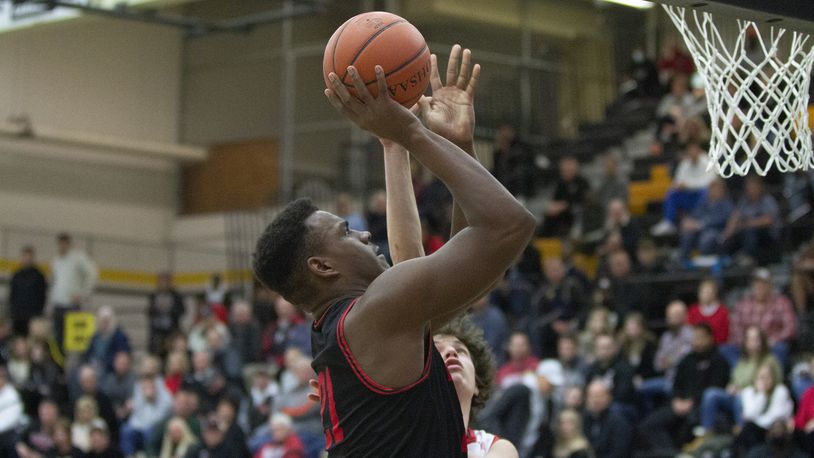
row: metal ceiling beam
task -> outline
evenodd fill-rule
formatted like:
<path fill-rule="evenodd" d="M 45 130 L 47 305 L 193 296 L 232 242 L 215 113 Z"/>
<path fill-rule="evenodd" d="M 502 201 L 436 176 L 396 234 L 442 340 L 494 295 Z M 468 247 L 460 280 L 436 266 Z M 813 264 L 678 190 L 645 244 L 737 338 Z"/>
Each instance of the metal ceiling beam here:
<path fill-rule="evenodd" d="M 160 12 L 155 9 L 135 8 L 122 3 L 111 9 L 90 5 L 69 0 L 16 0 L 16 4 L 30 3 L 46 5 L 50 9 L 59 7 L 76 9 L 84 13 L 113 18 L 180 28 L 184 30 L 188 37 L 194 38 L 216 33 L 237 33 L 250 31 L 256 26 L 278 22 L 286 19 L 299 17 L 318 13 L 324 10 L 327 0 L 305 0 L 298 2 L 291 8 L 283 8 L 217 21 L 208 21 L 198 18 Z"/>

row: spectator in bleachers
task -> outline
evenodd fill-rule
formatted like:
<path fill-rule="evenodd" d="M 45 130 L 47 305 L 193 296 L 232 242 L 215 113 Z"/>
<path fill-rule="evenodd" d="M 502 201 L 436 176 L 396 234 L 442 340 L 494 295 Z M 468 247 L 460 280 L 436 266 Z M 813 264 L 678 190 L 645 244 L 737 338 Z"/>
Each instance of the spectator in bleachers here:
<path fill-rule="evenodd" d="M 585 397 L 585 409 L 583 421 L 584 432 L 590 444 L 594 454 L 598 458 L 621 458 L 631 456 L 633 439 L 632 429 L 626 418 L 612 408 L 612 404 L 614 401 L 611 388 L 604 381 L 596 380 L 587 385 Z"/>
<path fill-rule="evenodd" d="M 609 271 L 607 278 L 600 280 L 600 286 L 607 281 L 607 287 L 605 290 L 604 305 L 616 314 L 619 321 L 623 320 L 627 313 L 634 311 L 642 311 L 643 305 L 640 301 L 639 290 L 639 286 L 631 282 L 632 268 L 631 257 L 623 250 L 618 250 L 610 254 L 608 259 Z"/>
<path fill-rule="evenodd" d="M 90 449 L 85 458 L 124 458 L 124 456 L 117 446 L 111 441 L 110 432 L 103 420 L 97 420 L 92 423 L 90 433 Z"/>
<path fill-rule="evenodd" d="M 98 419 L 104 421 L 99 416 L 99 411 L 98 404 L 92 396 L 84 395 L 76 401 L 74 408 L 73 422 L 71 426 L 71 440 L 72 444 L 81 450 L 86 453 L 90 450 L 90 434 L 93 422 Z"/>
<path fill-rule="evenodd" d="M 253 311 L 255 319 L 257 319 L 259 325 L 263 330 L 267 324 L 276 318 L 276 314 L 274 310 L 274 303 L 278 295 L 261 284 L 255 281 L 253 292 Z"/>
<path fill-rule="evenodd" d="M 225 335 L 217 329 L 210 329 L 207 333 L 208 351 L 212 359 L 212 365 L 231 382 L 239 383 L 241 379 L 241 366 L 242 368 L 241 356 L 234 346 L 234 341 L 227 341 Z"/>
<path fill-rule="evenodd" d="M 534 339 L 538 342 L 539 349 L 538 354 L 544 358 L 554 357 L 556 353 L 556 343 L 559 337 L 576 331 L 578 324 L 584 317 L 588 304 L 588 298 L 584 293 L 584 289 L 577 279 L 568 276 L 564 262 L 559 258 L 549 258 L 544 261 L 544 283 L 536 293 L 532 301 L 533 306 L 531 316 L 533 327 L 537 334 Z"/>
<path fill-rule="evenodd" d="M 791 280 L 791 293 L 796 309 L 801 315 L 805 315 L 808 311 L 814 309 L 814 241 L 810 241 L 803 245 L 793 262 L 793 272 Z"/>
<path fill-rule="evenodd" d="M 91 365 L 98 370 L 100 374 L 106 374 L 114 371 L 114 358 L 117 353 L 131 351 L 129 340 L 127 336 L 117 322 L 112 308 L 108 306 L 103 306 L 98 310 L 96 320 L 96 330 L 92 337 L 89 345 L 82 357 L 82 362 Z"/>
<path fill-rule="evenodd" d="M 258 365 L 253 368 L 250 375 L 251 381 L 249 392 L 251 404 L 249 410 L 249 423 L 251 431 L 255 429 L 267 420 L 273 406 L 275 398 L 279 395 L 280 389 L 278 384 L 274 379 L 274 374 L 272 368 L 266 365 Z"/>
<path fill-rule="evenodd" d="M 518 382 L 528 373 L 533 373 L 536 369 L 539 363 L 539 359 L 532 354 L 532 349 L 530 340 L 528 334 L 521 331 L 515 331 L 510 336 L 507 348 L 508 352 L 508 360 L 504 365 L 500 366 L 495 377 L 496 385 L 500 388 L 506 388 Z"/>
<path fill-rule="evenodd" d="M 737 304 L 731 317 L 730 336 L 730 344 L 723 347 L 722 352 L 733 365 L 739 352 L 739 346 L 743 345 L 747 328 L 755 325 L 764 331 L 772 351 L 785 368 L 789 363 L 789 347 L 796 335 L 797 329 L 797 318 L 790 300 L 786 296 L 774 291 L 771 273 L 766 268 L 758 268 L 753 273 L 751 289 L 751 293 Z"/>
<path fill-rule="evenodd" d="M 788 422 L 792 417 L 794 407 L 792 399 L 788 389 L 782 382 L 782 378 L 778 378 L 774 365 L 769 364 L 760 366 L 757 371 L 753 382 L 741 392 L 740 397 L 742 408 L 742 428 L 736 438 L 734 447 L 741 457 L 745 455 L 748 451 L 764 442 L 767 431 L 772 424 L 777 421 Z"/>
<path fill-rule="evenodd" d="M 354 207 L 353 197 L 350 194 L 342 192 L 337 195 L 336 202 L 336 215 L 346 220 L 350 229 L 356 231 L 363 232 L 368 231 L 368 224 L 364 217 Z"/>
<path fill-rule="evenodd" d="M 70 420 L 61 417 L 57 422 L 54 431 L 54 446 L 51 453 L 49 455 L 61 458 L 85 458 L 85 454 L 80 449 L 73 445 L 72 438 L 72 426 Z"/>
<path fill-rule="evenodd" d="M 628 74 L 635 84 L 634 95 L 640 98 L 652 98 L 660 96 L 662 92 L 661 84 L 659 80 L 658 71 L 654 62 L 641 48 L 636 48 L 631 55 L 631 60 L 628 70 Z"/>
<path fill-rule="evenodd" d="M 698 289 L 698 302 L 690 307 L 688 314 L 688 324 L 693 325 L 703 322 L 708 323 L 713 330 L 715 341 L 717 345 L 725 344 L 728 340 L 730 331 L 729 312 L 728 308 L 720 302 L 718 295 L 718 289 L 717 282 L 711 278 L 707 278 L 700 283 Z"/>
<path fill-rule="evenodd" d="M 201 425 L 197 415 L 199 408 L 199 397 L 196 390 L 191 386 L 182 386 L 172 399 L 172 410 L 171 414 L 155 426 L 152 436 L 149 440 L 147 450 L 148 454 L 152 456 L 158 454 L 161 449 L 168 431 L 170 422 L 174 419 L 181 419 L 192 433 L 193 437 L 199 438 L 201 435 Z"/>
<path fill-rule="evenodd" d="M 242 365 L 252 364 L 260 361 L 262 356 L 261 339 L 261 330 L 258 324 L 253 318 L 251 305 L 248 301 L 242 300 L 238 300 L 233 304 L 231 312 L 232 318 L 230 326 L 231 338 L 232 346 L 240 357 L 240 361 Z"/>
<path fill-rule="evenodd" d="M 187 425 L 184 419 L 180 417 L 172 417 L 167 424 L 167 431 L 162 441 L 160 451 L 158 455 L 159 458 L 184 458 L 187 452 L 193 448 L 198 442 L 198 440 Z"/>
<path fill-rule="evenodd" d="M 167 355 L 166 365 L 163 379 L 167 389 L 173 396 L 177 393 L 185 376 L 189 370 L 189 359 L 185 351 L 172 351 Z"/>
<path fill-rule="evenodd" d="M 643 315 L 646 322 L 658 326 L 663 322 L 665 305 L 670 301 L 669 290 L 653 280 L 667 272 L 664 258 L 661 254 L 659 249 L 652 239 L 646 238 L 639 241 L 636 253 L 636 261 L 633 272 L 638 278 L 636 285 L 637 293 L 634 304 Z"/>
<path fill-rule="evenodd" d="M 210 351 L 199 351 L 192 354 L 192 370 L 187 376 L 181 386 L 186 386 L 193 390 L 197 393 L 203 412 L 215 407 L 210 398 L 209 393 L 215 390 L 215 385 L 220 382 L 217 380 L 223 376 L 214 365 Z"/>
<path fill-rule="evenodd" d="M 132 414 L 122 426 L 120 433 L 120 442 L 122 450 L 127 457 L 134 456 L 136 452 L 144 450 L 150 442 L 152 432 L 154 427 L 169 414 L 172 408 L 172 397 L 163 384 L 160 377 L 142 376 L 137 384 L 132 401 Z"/>
<path fill-rule="evenodd" d="M 734 206 L 728 196 L 726 184 L 721 178 L 713 180 L 709 185 L 706 192 L 694 210 L 683 218 L 681 222 L 680 259 L 687 260 L 695 249 L 701 254 L 706 255 L 716 254 L 720 252 L 723 235 L 729 218 L 734 210 Z"/>
<path fill-rule="evenodd" d="M 580 174 L 579 162 L 573 157 L 567 156 L 560 159 L 559 166 L 559 175 L 554 187 L 552 199 L 544 213 L 544 219 L 539 232 L 542 237 L 561 237 L 568 236 L 577 216 L 585 205 L 590 192 L 590 186 L 586 179 Z"/>
<path fill-rule="evenodd" d="M 814 454 L 814 387 L 811 387 L 806 390 L 801 399 L 795 417 L 795 428 L 802 439 L 805 450 L 810 454 Z"/>
<path fill-rule="evenodd" d="M 13 456 L 16 437 L 16 429 L 19 425 L 23 415 L 23 404 L 17 391 L 10 382 L 6 366 L 0 364 L 0 452 L 6 456 Z"/>
<path fill-rule="evenodd" d="M 597 250 L 599 255 L 606 255 L 621 248 L 625 250 L 631 257 L 635 256 L 638 243 L 641 235 L 641 231 L 637 222 L 632 219 L 625 201 L 618 199 L 613 199 L 609 201 L 605 210 L 605 223 L 601 232 L 587 235 L 588 240 L 599 240 L 601 243 L 601 247 Z M 609 244 L 611 237 L 617 238 L 618 242 L 614 241 Z"/>
<path fill-rule="evenodd" d="M 295 431 L 304 440 L 323 437 L 323 429 L 320 414 L 320 404 L 310 399 L 308 395 L 312 392 L 308 381 L 316 376 L 311 365 L 312 359 L 306 355 L 291 361 L 289 369 L 296 378 L 297 382 L 291 389 L 282 392 L 273 408 L 274 413 L 280 412 L 292 417 Z"/>
<path fill-rule="evenodd" d="M 516 131 L 512 126 L 505 124 L 498 128 L 494 143 L 492 173 L 506 188 L 511 194 L 531 197 L 535 194 L 534 155 L 530 147 L 518 138 Z"/>
<path fill-rule="evenodd" d="M 291 458 L 305 458 L 306 456 L 303 444 L 292 427 L 292 421 L 289 416 L 281 413 L 276 413 L 269 418 L 272 441 L 264 445 L 254 456 L 254 458 L 272 458 L 276 457 Z"/>
<path fill-rule="evenodd" d="M 588 367 L 586 373 L 586 380 L 589 384 L 597 380 L 602 381 L 611 391 L 614 402 L 614 407 L 627 418 L 632 420 L 635 416 L 636 394 L 633 378 L 634 370 L 620 353 L 618 344 L 612 335 L 608 334 L 596 336 L 594 353 L 596 357 L 595 362 Z"/>
<path fill-rule="evenodd" d="M 9 348 L 13 335 L 11 323 L 4 317 L 0 317 L 0 364 L 6 364 L 9 357 Z M 39 321 L 35 319 L 32 323 Z"/>
<path fill-rule="evenodd" d="M 59 407 L 53 399 L 45 398 L 39 404 L 37 411 L 37 416 L 20 434 L 15 448 L 19 458 L 41 458 L 46 456 L 54 449 L 54 433 L 59 417 Z"/>
<path fill-rule="evenodd" d="M 47 344 L 39 340 L 30 340 L 30 359 L 31 365 L 29 375 L 20 392 L 25 404 L 25 411 L 30 414 L 34 412 L 42 398 L 52 398 L 60 402 L 66 401 L 67 395 L 65 383 L 63 374 L 47 353 Z"/>
<path fill-rule="evenodd" d="M 657 346 L 655 337 L 647 328 L 646 323 L 642 314 L 638 312 L 634 312 L 627 316 L 619 338 L 620 352 L 621 356 L 633 370 L 634 382 L 636 386 L 640 385 L 641 381 L 656 376 L 656 372 L 654 366 L 654 362 Z"/>
<path fill-rule="evenodd" d="M 125 421 L 131 412 L 134 390 L 136 386 L 136 375 L 132 368 L 130 353 L 124 352 L 120 352 L 115 355 L 114 362 L 114 370 L 102 376 L 101 381 L 100 388 L 110 399 L 113 405 L 116 416 L 119 422 Z"/>
<path fill-rule="evenodd" d="M 211 277 L 210 283 L 207 285 L 205 293 L 203 296 L 204 302 L 198 301 L 198 308 L 199 312 L 205 310 L 204 315 L 208 313 L 223 324 L 227 323 L 228 319 L 228 308 L 230 300 L 228 289 L 222 278 L 220 273 L 214 273 Z"/>
<path fill-rule="evenodd" d="M 743 391 L 754 382 L 759 367 L 772 367 L 774 372 L 773 376 L 775 380 L 781 380 L 783 372 L 779 363 L 769 350 L 765 335 L 760 328 L 752 326 L 747 331 L 742 354 L 733 370 L 728 384 L 725 389 L 715 387 L 707 389 L 704 393 L 701 406 L 701 410 L 699 435 L 703 436 L 713 431 L 716 421 L 721 414 L 725 414 L 736 424 L 741 424 L 743 410 L 740 395 Z"/>
<path fill-rule="evenodd" d="M 643 380 L 639 388 L 645 412 L 650 411 L 655 405 L 657 400 L 670 394 L 677 366 L 691 350 L 693 341 L 693 328 L 688 325 L 686 304 L 677 300 L 667 305 L 666 312 L 666 323 L 667 327 L 660 337 L 654 360 L 654 368 L 659 375 L 655 377 Z"/>
<path fill-rule="evenodd" d="M 9 293 L 8 300 L 9 314 L 12 321 L 13 332 L 18 335 L 27 336 L 29 323 L 32 318 L 42 316 L 45 305 L 47 290 L 47 284 L 44 276 L 34 262 L 34 248 L 30 246 L 24 246 L 21 251 L 19 268 L 13 275 L 9 283 Z"/>
<path fill-rule="evenodd" d="M 677 143 L 679 131 L 678 120 L 683 117 L 683 113 L 694 103 L 694 98 L 690 91 L 689 82 L 689 75 L 680 74 L 672 76 L 669 83 L 670 92 L 663 97 L 656 110 L 657 127 L 655 140 L 651 145 L 650 151 L 652 155 L 672 154 Z"/>
<path fill-rule="evenodd" d="M 746 178 L 745 194 L 738 204 L 734 212 L 729 219 L 723 237 L 724 241 L 723 252 L 731 257 L 737 255 L 750 258 L 759 265 L 764 265 L 777 257 L 778 251 L 780 222 L 778 205 L 774 197 L 765 191 L 762 177 L 751 175 Z"/>
<path fill-rule="evenodd" d="M 491 350 L 494 358 L 497 364 L 502 364 L 504 357 L 503 346 L 509 335 L 509 329 L 503 312 L 497 307 L 491 303 L 491 294 L 485 294 L 471 305 L 469 316 L 474 324 L 483 331 L 483 335 Z"/>
<path fill-rule="evenodd" d="M 670 405 L 659 408 L 645 419 L 638 427 L 646 447 L 650 450 L 673 453 L 691 438 L 692 427 L 697 424 L 699 409 L 704 391 L 709 387 L 725 387 L 729 377 L 729 366 L 725 359 L 718 353 L 711 328 L 704 322 L 693 327 L 692 352 L 685 356 L 678 365 L 672 391 L 672 397 Z"/>
<path fill-rule="evenodd" d="M 603 307 L 596 307 L 590 311 L 584 330 L 578 336 L 578 354 L 583 356 L 586 362 L 590 364 L 594 362 L 594 347 L 596 338 L 600 335 L 613 333 L 615 327 L 613 324 L 610 310 Z"/>
<path fill-rule="evenodd" d="M 607 209 L 612 200 L 619 200 L 626 204 L 628 201 L 628 183 L 626 179 L 620 175 L 620 160 L 617 154 L 611 152 L 607 152 L 601 157 L 602 165 L 602 178 L 597 187 L 592 193 L 596 198 L 597 202 L 601 209 Z"/>
<path fill-rule="evenodd" d="M 593 456 L 591 446 L 583 432 L 582 419 L 578 412 L 570 409 L 560 413 L 557 423 L 556 434 L 552 455 L 555 458 L 589 458 Z"/>
<path fill-rule="evenodd" d="M 212 413 L 207 416 L 203 425 L 202 438 L 202 442 L 192 447 L 185 456 L 185 458 L 235 457 L 236 458 L 243 458 L 238 455 L 238 450 L 235 450 L 233 445 L 226 440 L 228 427 L 224 421 L 220 420 L 216 414 Z"/>
<path fill-rule="evenodd" d="M 225 440 L 235 452 L 233 456 L 237 458 L 250 458 L 251 456 L 247 446 L 247 442 L 245 434 L 239 425 L 237 419 L 239 407 L 241 401 L 240 396 L 236 395 L 237 391 L 221 397 L 217 404 L 215 411 L 216 416 L 226 425 L 226 435 Z"/>
<path fill-rule="evenodd" d="M 64 328 L 65 314 L 71 311 L 79 310 L 82 306 L 86 305 L 95 288 L 98 277 L 98 271 L 95 265 L 85 253 L 73 247 L 70 235 L 62 233 L 57 236 L 58 246 L 58 255 L 52 260 L 50 276 L 51 280 L 50 303 L 53 319 L 53 331 L 58 346 L 62 351 L 64 343 Z"/>
<path fill-rule="evenodd" d="M 165 272 L 158 275 L 156 291 L 150 294 L 147 313 L 148 317 L 149 333 L 148 349 L 150 353 L 164 357 L 167 352 L 167 338 L 180 330 L 180 321 L 186 311 L 182 296 L 175 290 L 172 281 L 172 274 Z"/>
<path fill-rule="evenodd" d="M 9 356 L 6 364 L 10 382 L 18 391 L 29 378 L 31 369 L 30 355 L 27 340 L 23 337 L 17 336 L 11 339 Z"/>
<path fill-rule="evenodd" d="M 660 80 L 664 84 L 674 79 L 675 75 L 683 75 L 688 77 L 694 72 L 694 64 L 691 57 L 679 44 L 677 40 L 673 38 L 666 43 L 657 61 L 657 66 Z"/>
<path fill-rule="evenodd" d="M 109 397 L 98 388 L 98 379 L 96 371 L 91 365 L 83 365 L 78 369 L 79 385 L 79 392 L 71 399 L 78 399 L 82 397 L 89 398 L 94 401 L 94 405 L 98 414 L 108 425 L 115 434 L 114 438 L 118 436 L 118 425 L 116 413 L 112 403 Z"/>
<path fill-rule="evenodd" d="M 676 170 L 671 187 L 664 199 L 663 208 L 663 219 L 651 229 L 652 235 L 659 236 L 670 235 L 676 233 L 681 216 L 685 214 L 692 214 L 702 199 L 708 186 L 715 178 L 714 172 L 707 170 L 708 159 L 699 142 L 691 142 L 686 147 L 686 156 L 680 162 Z"/>
<path fill-rule="evenodd" d="M 280 295 L 275 302 L 276 321 L 272 322 L 263 330 L 262 339 L 262 346 L 264 359 L 269 362 L 273 362 L 279 366 L 283 366 L 283 356 L 288 349 L 294 347 L 300 349 L 304 353 L 310 353 L 310 330 L 309 325 L 293 305 Z"/>

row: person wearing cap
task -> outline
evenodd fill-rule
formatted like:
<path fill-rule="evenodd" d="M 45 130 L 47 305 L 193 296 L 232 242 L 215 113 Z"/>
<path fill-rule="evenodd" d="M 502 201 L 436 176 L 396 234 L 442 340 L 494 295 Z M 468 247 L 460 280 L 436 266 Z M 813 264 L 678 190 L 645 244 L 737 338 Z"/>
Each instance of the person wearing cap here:
<path fill-rule="evenodd" d="M 764 268 L 759 268 L 754 271 L 752 278 L 751 293 L 737 304 L 731 318 L 729 343 L 721 348 L 722 353 L 733 366 L 736 361 L 747 330 L 751 326 L 756 326 L 762 329 L 765 333 L 772 351 L 781 363 L 787 367 L 789 362 L 789 344 L 796 338 L 797 328 L 797 318 L 790 300 L 785 296 L 775 291 L 773 287 L 772 276 L 769 270 Z"/>

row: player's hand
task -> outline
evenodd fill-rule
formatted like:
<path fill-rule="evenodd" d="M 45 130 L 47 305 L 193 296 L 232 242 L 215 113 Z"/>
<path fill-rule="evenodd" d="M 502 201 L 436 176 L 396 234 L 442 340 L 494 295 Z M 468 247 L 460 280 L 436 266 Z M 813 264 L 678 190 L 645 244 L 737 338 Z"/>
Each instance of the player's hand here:
<path fill-rule="evenodd" d="M 317 403 L 321 402 L 320 389 L 318 380 L 314 379 L 310 379 L 309 384 L 314 391 L 308 394 L 308 399 Z"/>
<path fill-rule="evenodd" d="M 419 122 L 415 115 L 409 110 L 393 100 L 390 96 L 382 67 L 377 65 L 375 68 L 378 87 L 378 96 L 374 98 L 368 90 L 354 66 L 348 67 L 348 72 L 351 77 L 357 95 L 353 97 L 335 73 L 331 72 L 329 78 L 331 87 L 325 90 L 325 94 L 334 108 L 361 128 L 370 132 L 378 137 L 401 143 L 411 134 L 411 126 L 420 126 Z"/>
<path fill-rule="evenodd" d="M 462 50 L 461 46 L 456 44 L 451 51 L 446 73 L 446 84 L 442 83 L 438 69 L 437 56 L 431 54 L 431 74 L 430 81 L 432 89 L 432 97 L 422 97 L 417 104 L 419 108 L 419 116 L 429 129 L 458 145 L 471 144 L 474 136 L 475 116 L 473 102 L 481 67 L 477 64 L 471 67 L 471 53 L 469 49 Z"/>

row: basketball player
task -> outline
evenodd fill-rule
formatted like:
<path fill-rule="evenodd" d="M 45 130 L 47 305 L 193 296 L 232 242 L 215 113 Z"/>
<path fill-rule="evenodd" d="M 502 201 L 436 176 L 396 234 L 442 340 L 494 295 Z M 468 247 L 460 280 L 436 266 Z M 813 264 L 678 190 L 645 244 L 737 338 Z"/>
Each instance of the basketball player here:
<path fill-rule="evenodd" d="M 258 242 L 254 269 L 260 281 L 316 317 L 312 333 L 314 364 L 320 380 L 322 417 L 330 456 L 377 457 L 453 457 L 466 455 L 464 424 L 458 399 L 444 363 L 431 339 L 431 325 L 453 316 L 490 286 L 501 275 L 530 239 L 535 223 L 531 216 L 479 163 L 455 145 L 424 127 L 414 114 L 389 98 L 383 70 L 376 66 L 379 97 L 371 96 L 354 67 L 348 69 L 359 98 L 351 96 L 335 74 L 329 75 L 332 87 L 325 92 L 332 105 L 357 125 L 382 138 L 403 146 L 448 185 L 469 225 L 432 256 L 408 260 L 389 269 L 367 234 L 348 230 L 346 222 L 302 200 L 290 204 L 269 226 Z M 459 73 L 455 85 L 471 94 L 475 90 L 477 71 Z"/>

